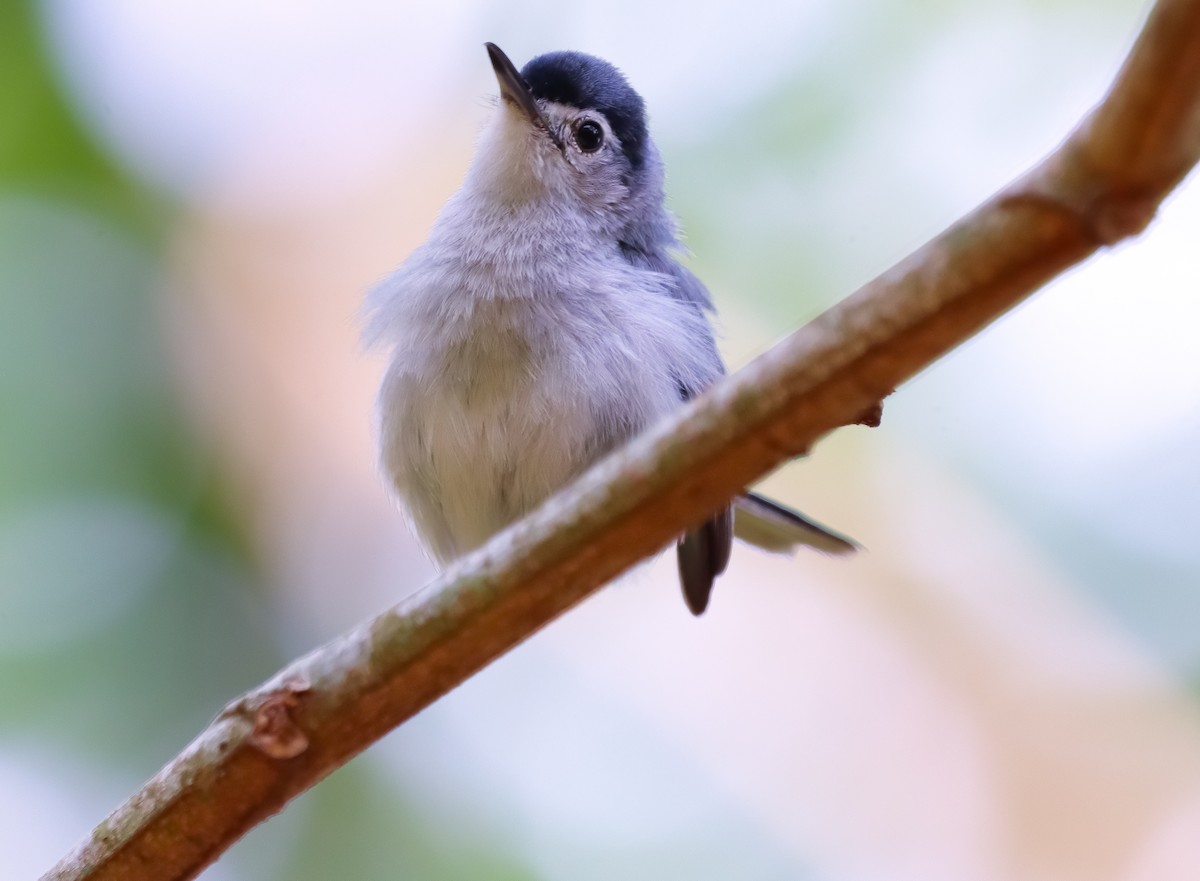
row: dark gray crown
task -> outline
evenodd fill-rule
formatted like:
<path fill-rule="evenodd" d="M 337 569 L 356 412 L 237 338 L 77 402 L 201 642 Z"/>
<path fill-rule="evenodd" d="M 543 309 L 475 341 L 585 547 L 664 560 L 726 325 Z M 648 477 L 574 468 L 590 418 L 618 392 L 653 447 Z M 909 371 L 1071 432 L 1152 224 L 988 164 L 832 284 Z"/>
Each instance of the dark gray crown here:
<path fill-rule="evenodd" d="M 573 51 L 558 51 L 541 55 L 528 62 L 521 72 L 535 97 L 581 109 L 595 110 L 603 114 L 622 146 L 623 151 L 634 171 L 640 169 L 646 158 L 648 135 L 644 102 L 617 68 L 600 58 Z"/>

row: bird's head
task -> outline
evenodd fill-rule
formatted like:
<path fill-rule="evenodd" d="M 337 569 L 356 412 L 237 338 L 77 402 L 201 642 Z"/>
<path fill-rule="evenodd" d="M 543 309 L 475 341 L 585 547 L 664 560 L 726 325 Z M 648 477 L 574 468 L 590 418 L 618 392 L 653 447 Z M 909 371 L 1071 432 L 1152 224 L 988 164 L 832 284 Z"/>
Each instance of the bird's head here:
<path fill-rule="evenodd" d="M 484 187 L 510 204 L 529 203 L 560 213 L 585 213 L 622 227 L 662 212 L 662 164 L 648 131 L 644 102 L 619 71 L 605 60 L 577 52 L 551 52 L 535 58 L 519 70 L 495 44 L 486 45 L 500 89 L 500 108 L 482 140 L 472 175 L 475 185 Z"/>

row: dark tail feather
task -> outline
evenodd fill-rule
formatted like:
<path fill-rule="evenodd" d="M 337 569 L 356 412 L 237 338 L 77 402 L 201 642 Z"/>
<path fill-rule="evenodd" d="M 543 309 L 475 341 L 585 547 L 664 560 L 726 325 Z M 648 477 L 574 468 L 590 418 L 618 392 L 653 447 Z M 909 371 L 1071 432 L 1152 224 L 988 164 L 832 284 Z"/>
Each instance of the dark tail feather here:
<path fill-rule="evenodd" d="M 707 606 L 715 578 L 724 571 L 729 561 L 733 537 L 733 508 L 727 508 L 697 529 L 686 534 L 677 544 L 677 556 L 680 580 L 685 600 L 691 612 L 698 616 L 704 612 Z"/>

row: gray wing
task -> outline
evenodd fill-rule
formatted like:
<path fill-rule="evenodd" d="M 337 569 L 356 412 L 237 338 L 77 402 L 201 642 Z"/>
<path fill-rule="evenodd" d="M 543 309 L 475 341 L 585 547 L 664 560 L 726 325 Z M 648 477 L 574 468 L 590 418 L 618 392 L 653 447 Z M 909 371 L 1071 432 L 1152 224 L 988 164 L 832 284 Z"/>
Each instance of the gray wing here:
<path fill-rule="evenodd" d="M 789 553 L 802 544 L 833 554 L 844 554 L 858 549 L 854 542 L 788 508 L 754 493 L 745 493 L 702 525 L 681 537 L 677 546 L 677 559 L 681 585 L 688 608 L 696 615 L 702 614 L 707 606 L 715 579 L 724 571 L 729 561 L 733 538 L 737 536 L 769 551 Z M 622 254 L 635 265 L 667 275 L 675 281 L 670 294 L 702 313 L 714 311 L 711 296 L 699 278 L 663 252 L 648 252 L 622 244 Z M 705 338 L 697 342 L 705 348 L 704 359 L 712 366 L 709 383 L 699 387 L 687 383 L 680 374 L 675 377 L 681 400 L 691 399 L 725 372 L 710 329 Z"/>
<path fill-rule="evenodd" d="M 669 276 L 676 280 L 676 287 L 672 291 L 672 295 L 685 302 L 694 304 L 705 311 L 713 311 L 714 307 L 711 296 L 702 282 L 668 253 L 660 249 L 639 247 L 629 242 L 618 242 L 622 256 L 629 262 L 640 268 L 647 269 Z"/>
<path fill-rule="evenodd" d="M 689 610 L 698 617 L 706 609 L 716 577 L 726 569 L 732 550 L 734 518 L 732 506 L 727 506 L 697 528 L 682 535 L 677 545 L 677 562 L 682 591 Z M 670 289 L 670 294 L 702 314 L 713 311 L 712 298 L 703 283 L 692 273 L 669 256 L 660 252 L 647 252 L 622 244 L 622 254 L 635 265 L 666 275 L 676 282 Z M 682 401 L 689 400 L 725 373 L 711 328 L 705 320 L 705 336 L 695 342 L 705 350 L 701 354 L 702 362 L 708 366 L 708 381 L 702 386 L 685 381 L 685 371 L 680 371 L 674 378 Z"/>
<path fill-rule="evenodd" d="M 698 314 L 713 313 L 714 307 L 711 296 L 702 282 L 668 253 L 658 250 L 645 250 L 622 241 L 620 248 L 623 257 L 637 267 L 653 271 L 671 279 L 673 283 L 669 288 L 670 295 L 694 309 Z M 704 336 L 695 342 L 702 350 L 698 354 L 702 363 L 707 367 L 707 383 L 687 385 L 677 375 L 682 401 L 693 397 L 726 372 L 719 354 L 710 324 L 706 319 L 703 323 Z"/>

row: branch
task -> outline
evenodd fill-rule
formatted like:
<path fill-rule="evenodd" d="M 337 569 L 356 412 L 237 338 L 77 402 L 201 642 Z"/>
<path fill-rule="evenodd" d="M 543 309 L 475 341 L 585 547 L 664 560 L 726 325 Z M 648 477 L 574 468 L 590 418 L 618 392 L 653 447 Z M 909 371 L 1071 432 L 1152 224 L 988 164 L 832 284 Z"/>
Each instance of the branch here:
<path fill-rule="evenodd" d="M 1044 163 L 912 255 L 613 457 L 408 600 L 298 661 L 227 708 L 199 737 L 44 877 L 56 881 L 157 881 L 192 878 L 256 823 L 631 565 L 660 549 L 742 489 L 831 430 L 860 418 L 898 385 L 976 332 L 1059 273 L 1103 247 L 1145 229 L 1158 205 L 1200 157 L 1200 0 L 1159 0 L 1108 96 Z"/>

